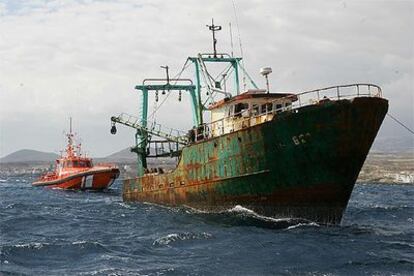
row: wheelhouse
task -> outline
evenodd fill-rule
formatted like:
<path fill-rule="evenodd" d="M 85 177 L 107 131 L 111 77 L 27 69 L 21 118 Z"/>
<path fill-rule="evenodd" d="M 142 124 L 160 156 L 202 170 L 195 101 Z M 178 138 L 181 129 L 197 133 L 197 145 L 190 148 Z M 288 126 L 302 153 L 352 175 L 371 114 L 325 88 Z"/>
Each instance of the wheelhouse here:
<path fill-rule="evenodd" d="M 60 169 L 75 168 L 89 168 L 93 167 L 93 164 L 91 160 L 87 159 L 77 159 L 73 160 L 57 160 L 57 164 Z"/>
<path fill-rule="evenodd" d="M 266 90 L 249 90 L 230 99 L 226 98 L 210 106 L 211 116 L 210 130 L 213 137 L 236 131 L 240 129 L 263 123 L 270 120 L 279 113 L 293 109 L 292 108 L 292 102 L 297 101 L 297 96 L 290 93 L 266 93 Z"/>

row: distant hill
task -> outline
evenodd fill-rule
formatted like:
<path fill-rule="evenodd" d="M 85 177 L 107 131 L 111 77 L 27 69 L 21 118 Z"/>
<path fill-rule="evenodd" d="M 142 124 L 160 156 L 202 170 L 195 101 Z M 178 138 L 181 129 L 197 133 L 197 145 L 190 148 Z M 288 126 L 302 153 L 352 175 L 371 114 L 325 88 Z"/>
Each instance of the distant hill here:
<path fill-rule="evenodd" d="M 103 158 L 94 158 L 98 161 L 105 160 L 103 161 L 120 162 L 135 162 L 137 158 L 136 154 L 135 153 L 130 151 L 130 147 L 129 147 L 114 153 Z"/>
<path fill-rule="evenodd" d="M 29 162 L 49 162 L 53 161 L 59 157 L 59 155 L 54 153 L 37 151 L 28 149 L 23 149 L 10 154 L 2 158 L 0 158 L 0 163 L 8 163 Z"/>
<path fill-rule="evenodd" d="M 372 147 L 371 151 L 375 152 L 392 153 L 414 152 L 414 137 L 412 136 L 401 136 L 397 137 L 378 137 L 376 138 Z"/>
<path fill-rule="evenodd" d="M 107 162 L 126 163 L 133 163 L 137 162 L 137 157 L 136 153 L 130 151 L 130 147 L 129 147 L 102 158 L 94 158 L 95 162 Z M 175 159 L 173 158 L 166 157 L 162 157 L 160 158 L 151 158 L 147 160 L 148 164 L 169 163 L 175 163 Z M 152 155 L 156 151 L 152 148 L 150 150 Z"/>

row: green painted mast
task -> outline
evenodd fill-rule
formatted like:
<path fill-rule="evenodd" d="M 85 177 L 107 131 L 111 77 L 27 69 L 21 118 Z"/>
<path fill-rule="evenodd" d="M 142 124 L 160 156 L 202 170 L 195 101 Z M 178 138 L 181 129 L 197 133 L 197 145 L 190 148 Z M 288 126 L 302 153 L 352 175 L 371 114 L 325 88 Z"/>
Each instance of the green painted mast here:
<path fill-rule="evenodd" d="M 187 62 L 191 61 L 194 65 L 195 77 L 195 86 L 191 79 L 169 79 L 169 66 L 161 66 L 166 72 L 166 79 L 145 79 L 142 85 L 136 85 L 134 88 L 140 91 L 140 99 L 138 115 L 140 124 L 137 126 L 128 122 L 122 122 L 119 118 L 115 117 L 111 118 L 113 124 L 120 123 L 137 129 L 135 136 L 135 146 L 130 150 L 137 154 L 137 176 L 143 176 L 147 167 L 147 149 L 151 135 L 147 132 L 148 118 L 148 100 L 150 92 L 155 92 L 157 96 L 159 91 L 169 91 L 167 92 L 178 91 L 181 95 L 181 91 L 187 91 L 190 95 L 190 102 L 192 109 L 192 114 L 194 129 L 203 124 L 203 112 L 208 109 L 203 105 L 202 98 L 202 89 L 203 85 L 207 85 L 207 89 L 211 91 L 221 93 L 228 97 L 240 94 L 239 73 L 241 68 L 242 72 L 246 72 L 240 63 L 243 58 L 237 57 L 233 57 L 227 54 L 221 53 L 217 53 L 216 45 L 217 43 L 216 32 L 222 30 L 221 26 L 214 25 L 214 21 L 212 19 L 212 25 L 206 25 L 212 31 L 213 41 L 213 53 L 199 54 L 195 57 L 188 57 Z M 229 63 L 233 70 L 233 74 L 234 89 L 233 93 L 215 88 L 216 79 L 211 79 L 212 77 L 207 73 L 206 63 Z M 254 81 L 245 73 L 249 79 L 254 88 L 258 88 Z M 190 83 L 188 84 L 177 84 L 177 82 L 184 82 Z M 117 133 L 115 128 L 113 134 Z M 204 78 L 202 82 L 201 75 Z M 159 84 L 160 81 L 165 83 Z M 221 81 L 225 81 L 224 77 Z"/>
<path fill-rule="evenodd" d="M 191 101 L 193 122 L 196 127 L 202 123 L 202 111 L 199 107 L 199 97 L 197 97 L 196 88 L 192 83 L 188 85 L 176 84 L 169 84 L 169 78 L 167 78 L 168 82 L 165 84 L 146 84 L 138 85 L 134 88 L 141 91 L 143 95 L 141 99 L 142 103 L 141 107 L 142 107 L 141 117 L 140 119 L 142 128 L 138 129 L 135 136 L 136 138 L 136 146 L 132 150 L 137 153 L 138 159 L 137 176 L 143 176 L 144 172 L 147 167 L 146 158 L 147 154 L 146 149 L 147 149 L 149 136 L 147 131 L 142 129 L 147 127 L 148 121 L 148 92 L 165 91 L 185 91 L 189 92 Z M 151 81 L 151 79 L 148 79 L 143 82 Z M 159 81 L 159 79 L 154 79 L 154 81 Z M 181 80 L 174 80 L 177 81 L 183 81 Z M 187 81 L 192 81 L 190 80 L 184 80 Z"/>
<path fill-rule="evenodd" d="M 137 176 L 143 176 L 144 174 L 145 168 L 147 168 L 146 155 L 146 149 L 148 142 L 148 133 L 144 131 L 137 129 L 135 136 L 135 140 L 136 146 L 130 150 L 134 151 L 137 155 Z M 144 87 L 141 89 L 141 114 L 140 123 L 143 127 L 147 127 L 148 105 L 148 89 Z"/>

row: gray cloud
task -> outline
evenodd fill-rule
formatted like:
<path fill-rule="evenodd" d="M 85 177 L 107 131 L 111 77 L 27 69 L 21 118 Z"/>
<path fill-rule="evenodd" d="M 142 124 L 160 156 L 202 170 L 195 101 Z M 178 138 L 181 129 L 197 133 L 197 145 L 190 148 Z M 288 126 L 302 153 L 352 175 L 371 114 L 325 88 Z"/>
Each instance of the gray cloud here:
<path fill-rule="evenodd" d="M 30 148 L 53 151 L 58 149 L 65 143 L 61 134 L 66 125 L 68 116 L 72 116 L 87 148 L 92 155 L 104 155 L 133 144 L 132 130 L 122 129 L 117 136 L 109 136 L 109 116 L 123 112 L 136 113 L 138 98 L 133 86 L 145 78 L 163 75 L 159 65 L 169 64 L 177 72 L 188 55 L 210 51 L 211 46 L 210 35 L 205 26 L 213 18 L 225 28 L 218 34 L 220 50 L 230 52 L 228 21 L 233 23 L 235 45 L 237 45 L 237 30 L 231 1 L 81 1 L 77 2 L 59 1 L 11 1 L 0 4 L 0 156 L 22 148 Z M 414 21 L 414 3 L 409 1 L 250 1 L 236 1 L 246 67 L 258 83 L 263 86 L 265 81 L 257 74 L 261 66 L 272 66 L 271 85 L 276 91 L 299 91 L 337 84 L 360 82 L 371 82 L 381 85 L 385 95 L 390 101 L 390 112 L 407 123 L 410 127 L 414 127 L 413 111 L 414 39 L 412 28 Z M 172 95 L 159 120 L 174 127 L 185 128 L 191 126 L 189 107 L 183 103 L 179 104 Z M 404 130 L 386 122 L 380 135 L 404 134 Z"/>

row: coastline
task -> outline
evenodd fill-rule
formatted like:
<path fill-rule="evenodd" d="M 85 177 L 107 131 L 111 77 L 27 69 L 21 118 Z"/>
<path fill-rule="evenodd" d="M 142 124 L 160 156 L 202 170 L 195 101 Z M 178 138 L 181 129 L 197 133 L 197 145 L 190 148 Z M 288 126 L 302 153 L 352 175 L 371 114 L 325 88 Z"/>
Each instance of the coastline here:
<path fill-rule="evenodd" d="M 391 184 L 410 184 L 414 185 L 414 151 L 409 151 L 405 152 L 386 153 L 382 152 L 371 152 L 369 153 L 357 180 L 357 184 L 366 183 Z M 27 162 L 0 163 L 0 177 L 3 178 L 8 176 L 25 175 L 29 174 L 35 177 L 42 174 L 51 169 L 53 162 L 29 161 Z M 132 160 L 123 159 L 125 160 L 110 160 L 118 165 L 121 171 L 121 178 L 133 178 L 135 175 L 136 162 Z M 168 170 L 174 167 L 173 163 L 167 161 L 171 160 L 163 160 L 162 162 L 149 164 L 154 167 L 162 167 Z"/>

